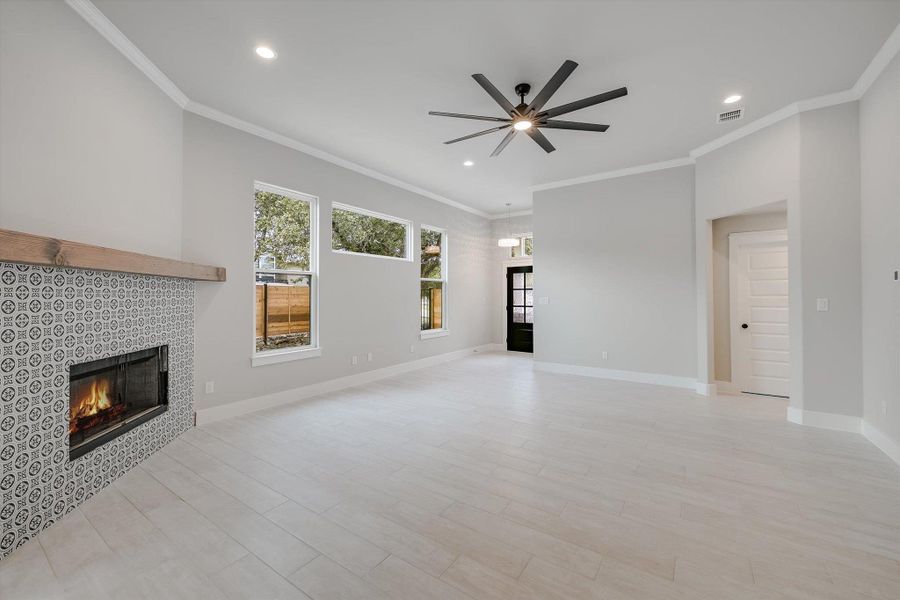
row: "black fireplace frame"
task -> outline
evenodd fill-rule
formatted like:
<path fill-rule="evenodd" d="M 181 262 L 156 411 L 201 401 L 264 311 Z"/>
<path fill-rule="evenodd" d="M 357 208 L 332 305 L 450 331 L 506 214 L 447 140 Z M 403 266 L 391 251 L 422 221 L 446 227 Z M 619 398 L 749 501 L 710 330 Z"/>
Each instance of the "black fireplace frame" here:
<path fill-rule="evenodd" d="M 73 382 L 115 368 L 122 375 L 129 364 L 154 357 L 158 358 L 158 405 L 130 417 L 85 440 L 73 447 L 71 443 L 71 437 L 67 438 L 69 445 L 69 460 L 71 461 L 86 454 L 94 449 L 161 414 L 168 411 L 168 344 L 160 346 L 69 366 L 69 393 Z"/>

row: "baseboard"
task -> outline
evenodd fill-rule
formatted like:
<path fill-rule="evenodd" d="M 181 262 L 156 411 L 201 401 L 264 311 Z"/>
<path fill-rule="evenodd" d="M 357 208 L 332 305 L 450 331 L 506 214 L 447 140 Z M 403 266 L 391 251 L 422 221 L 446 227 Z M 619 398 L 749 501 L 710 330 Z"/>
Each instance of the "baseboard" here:
<path fill-rule="evenodd" d="M 688 389 L 696 391 L 698 383 L 694 378 L 652 373 L 609 369 L 540 361 L 534 361 L 534 370 L 554 373 L 575 375 L 606 379 L 617 380 Z"/>
<path fill-rule="evenodd" d="M 830 413 L 804 410 L 794 407 L 788 406 L 787 410 L 786 419 L 790 422 L 803 425 L 827 429 L 847 432 L 858 433 L 862 433 L 862 421 L 860 417 Z"/>
<path fill-rule="evenodd" d="M 874 445 L 900 466 L 900 443 L 892 439 L 874 426 L 863 420 L 862 423 L 862 434 Z"/>
<path fill-rule="evenodd" d="M 715 396 L 718 392 L 718 383 L 705 383 L 697 381 L 695 385 L 695 389 L 696 393 L 706 396 Z"/>
<path fill-rule="evenodd" d="M 200 425 L 302 400 L 323 394 L 369 383 L 396 375 L 440 364 L 482 352 L 490 352 L 503 347 L 498 344 L 487 344 L 436 355 L 364 372 L 278 392 L 196 411 L 196 424 Z"/>

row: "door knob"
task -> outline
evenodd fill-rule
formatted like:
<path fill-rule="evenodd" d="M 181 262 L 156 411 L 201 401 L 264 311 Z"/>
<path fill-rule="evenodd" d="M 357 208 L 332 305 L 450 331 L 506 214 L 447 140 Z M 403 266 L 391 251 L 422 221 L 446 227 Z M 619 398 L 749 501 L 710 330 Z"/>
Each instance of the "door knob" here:
<path fill-rule="evenodd" d="M 747 329 L 749 327 L 747 323 L 743 323 L 741 326 L 742 329 Z"/>

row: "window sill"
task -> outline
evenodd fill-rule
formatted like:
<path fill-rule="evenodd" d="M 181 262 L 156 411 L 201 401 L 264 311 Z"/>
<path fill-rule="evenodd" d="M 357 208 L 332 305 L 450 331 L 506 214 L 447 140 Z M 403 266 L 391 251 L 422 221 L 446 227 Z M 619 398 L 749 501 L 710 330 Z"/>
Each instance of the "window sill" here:
<path fill-rule="evenodd" d="M 429 330 L 421 331 L 419 335 L 421 340 L 448 336 L 451 332 L 447 329 L 435 329 Z"/>
<path fill-rule="evenodd" d="M 322 353 L 321 348 L 305 348 L 301 349 L 277 350 L 254 354 L 251 358 L 251 366 L 256 367 L 311 358 L 320 357 Z"/>

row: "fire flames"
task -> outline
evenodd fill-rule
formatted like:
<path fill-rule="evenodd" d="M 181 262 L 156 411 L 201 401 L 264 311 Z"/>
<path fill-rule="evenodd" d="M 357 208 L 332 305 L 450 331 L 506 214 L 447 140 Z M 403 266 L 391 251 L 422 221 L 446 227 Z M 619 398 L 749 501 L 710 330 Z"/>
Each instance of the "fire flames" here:
<path fill-rule="evenodd" d="M 78 420 L 97 414 L 110 408 L 112 404 L 109 397 L 110 389 L 110 385 L 107 380 L 98 378 L 91 382 L 90 389 L 79 399 L 77 404 L 72 404 L 71 408 L 70 425 L 70 433 L 74 432 L 77 428 Z"/>

